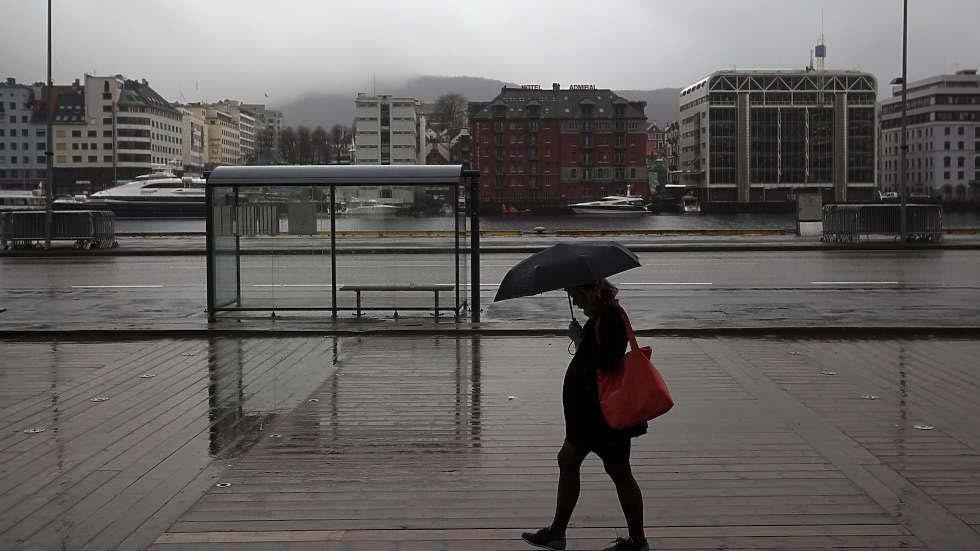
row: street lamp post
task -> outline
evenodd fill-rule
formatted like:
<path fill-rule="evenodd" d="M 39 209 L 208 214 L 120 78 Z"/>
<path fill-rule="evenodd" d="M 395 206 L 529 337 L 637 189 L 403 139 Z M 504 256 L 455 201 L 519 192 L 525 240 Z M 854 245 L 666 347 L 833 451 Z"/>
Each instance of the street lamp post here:
<path fill-rule="evenodd" d="M 46 106 L 47 110 L 46 125 L 46 185 L 45 236 L 45 248 L 49 249 L 51 245 L 54 192 L 54 178 L 53 167 L 54 145 L 53 129 L 54 95 L 52 76 L 52 0 L 48 0 L 47 37 L 47 97 Z"/>
<path fill-rule="evenodd" d="M 908 146 L 907 139 L 907 94 L 908 90 L 907 69 L 908 19 L 908 0 L 903 0 L 903 50 L 902 67 L 902 106 L 901 129 L 900 160 L 900 218 L 900 232 L 902 243 L 907 242 L 908 237 L 907 230 L 907 199 L 908 195 L 906 158 Z"/>

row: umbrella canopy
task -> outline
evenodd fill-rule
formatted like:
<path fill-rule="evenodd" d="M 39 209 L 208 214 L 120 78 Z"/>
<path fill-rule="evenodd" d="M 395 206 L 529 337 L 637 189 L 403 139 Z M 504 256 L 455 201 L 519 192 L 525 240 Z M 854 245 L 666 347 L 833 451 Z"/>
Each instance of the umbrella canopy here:
<path fill-rule="evenodd" d="M 535 295 L 543 292 L 582 285 L 640 266 L 637 256 L 622 245 L 616 242 L 603 242 L 573 243 L 559 243 L 537 253 L 522 261 L 509 270 L 497 291 L 494 302 L 515 298 Z"/>

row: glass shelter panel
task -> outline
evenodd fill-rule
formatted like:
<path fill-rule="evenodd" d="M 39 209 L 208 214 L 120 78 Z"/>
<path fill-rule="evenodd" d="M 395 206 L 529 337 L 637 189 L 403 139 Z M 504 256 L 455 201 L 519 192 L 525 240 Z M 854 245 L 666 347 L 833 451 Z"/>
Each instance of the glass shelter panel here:
<path fill-rule="evenodd" d="M 447 166 L 434 170 L 390 166 L 384 167 L 296 167 L 237 167 L 209 181 L 209 308 L 216 311 L 269 312 L 312 312 L 316 315 L 390 317 L 417 316 L 454 318 L 463 315 L 469 298 L 467 215 L 460 167 L 456 167 L 456 178 L 446 177 Z M 305 183 L 332 173 L 373 176 L 364 184 L 335 177 L 330 183 Z M 423 177 L 428 173 L 439 176 L 432 184 Z M 233 181 L 218 186 L 213 180 Z M 266 185 L 262 176 L 275 180 Z M 384 183 L 390 173 L 393 183 Z"/>

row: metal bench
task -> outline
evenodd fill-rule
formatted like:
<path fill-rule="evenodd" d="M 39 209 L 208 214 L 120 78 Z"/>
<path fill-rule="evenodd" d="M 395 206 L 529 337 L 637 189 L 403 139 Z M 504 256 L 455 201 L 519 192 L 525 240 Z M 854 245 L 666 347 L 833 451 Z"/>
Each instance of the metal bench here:
<path fill-rule="evenodd" d="M 437 319 L 440 315 L 439 298 L 439 292 L 452 291 L 456 288 L 449 284 L 434 284 L 432 285 L 342 285 L 339 290 L 346 291 L 354 291 L 356 295 L 356 305 L 355 309 L 357 317 L 361 317 L 363 310 L 377 310 L 381 308 L 362 308 L 361 301 L 361 293 L 367 291 L 410 292 L 432 292 L 434 296 L 434 314 Z M 402 310 L 425 310 L 428 308 L 420 308 L 406 307 Z M 398 317 L 397 307 L 394 311 L 394 318 Z M 456 308 L 444 308 L 454 310 Z"/>

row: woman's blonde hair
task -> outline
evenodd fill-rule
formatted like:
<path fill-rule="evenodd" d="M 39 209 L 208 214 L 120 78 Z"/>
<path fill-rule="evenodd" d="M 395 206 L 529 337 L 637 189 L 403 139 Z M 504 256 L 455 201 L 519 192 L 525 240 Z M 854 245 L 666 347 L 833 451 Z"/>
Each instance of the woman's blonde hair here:
<path fill-rule="evenodd" d="M 595 281 L 578 287 L 581 291 L 589 304 L 607 304 L 615 301 L 618 293 L 618 288 L 611 283 L 606 278 L 602 278 Z"/>

